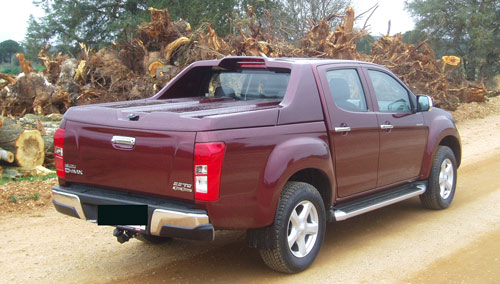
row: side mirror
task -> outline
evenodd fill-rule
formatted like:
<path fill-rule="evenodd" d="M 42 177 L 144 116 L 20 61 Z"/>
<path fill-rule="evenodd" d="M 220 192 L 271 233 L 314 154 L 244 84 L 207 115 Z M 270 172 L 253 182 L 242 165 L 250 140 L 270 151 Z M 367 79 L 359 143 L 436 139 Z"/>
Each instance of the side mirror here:
<path fill-rule="evenodd" d="M 417 98 L 417 111 L 420 112 L 429 111 L 431 110 L 433 106 L 433 102 L 431 97 L 427 95 L 418 95 Z"/>

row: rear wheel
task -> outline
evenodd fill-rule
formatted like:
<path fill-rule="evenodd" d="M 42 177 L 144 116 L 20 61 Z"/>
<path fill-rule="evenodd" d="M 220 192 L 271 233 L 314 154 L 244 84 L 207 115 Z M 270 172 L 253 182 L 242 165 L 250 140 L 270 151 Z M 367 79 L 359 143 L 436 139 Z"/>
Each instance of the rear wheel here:
<path fill-rule="evenodd" d="M 273 249 L 261 249 L 260 252 L 262 258 L 269 267 L 280 272 L 293 273 L 299 272 L 305 269 L 312 264 L 316 257 L 323 241 L 326 221 L 323 201 L 319 193 L 312 185 L 301 182 L 288 182 L 285 187 L 279 202 L 272 230 L 269 230 L 269 238 L 273 240 Z"/>
<path fill-rule="evenodd" d="M 456 160 L 453 152 L 448 146 L 439 146 L 435 156 L 426 192 L 420 196 L 421 203 L 426 208 L 437 210 L 444 209 L 450 206 L 454 196 L 456 186 L 457 174 Z"/>

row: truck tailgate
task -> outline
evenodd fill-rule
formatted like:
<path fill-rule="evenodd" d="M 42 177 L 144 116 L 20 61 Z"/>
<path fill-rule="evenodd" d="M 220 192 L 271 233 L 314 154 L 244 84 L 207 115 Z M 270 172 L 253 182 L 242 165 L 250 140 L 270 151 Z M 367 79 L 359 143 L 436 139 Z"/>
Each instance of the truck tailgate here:
<path fill-rule="evenodd" d="M 192 191 L 193 177 L 193 151 L 196 132 L 191 132 L 152 130 L 110 127 L 72 121 L 68 120 L 66 124 L 65 149 L 65 161 L 66 181 L 118 189 L 132 192 L 145 193 L 186 200 L 194 200 L 194 195 Z M 135 138 L 135 144 L 122 142 L 128 138 Z M 115 136 L 115 143 L 111 142 Z"/>

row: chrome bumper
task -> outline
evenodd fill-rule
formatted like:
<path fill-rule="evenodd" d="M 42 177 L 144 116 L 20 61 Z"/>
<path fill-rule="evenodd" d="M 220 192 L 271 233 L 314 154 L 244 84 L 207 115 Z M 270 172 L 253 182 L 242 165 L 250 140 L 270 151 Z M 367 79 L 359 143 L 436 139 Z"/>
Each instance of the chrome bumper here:
<path fill-rule="evenodd" d="M 56 190 L 52 190 L 53 197 L 53 201 L 55 205 L 62 205 L 70 209 L 73 209 L 77 214 L 76 218 L 77 217 L 81 219 L 86 220 L 86 219 L 79 197 L 76 195 L 58 191 Z"/>
<path fill-rule="evenodd" d="M 186 213 L 168 210 L 160 209 L 156 209 L 153 213 L 151 218 L 150 231 L 152 235 L 161 236 L 161 231 L 163 226 L 169 226 L 189 229 L 193 229 L 201 225 L 209 224 L 209 220 L 208 215 L 204 214 L 200 214 Z"/>
<path fill-rule="evenodd" d="M 213 226 L 210 224 L 208 214 L 198 213 L 191 213 L 183 212 L 161 208 L 155 208 L 150 215 L 149 233 L 156 236 L 165 236 L 204 240 L 213 240 L 215 235 Z M 96 222 L 96 220 L 90 219 L 86 216 L 80 197 L 78 195 L 53 189 L 53 202 L 57 210 L 61 213 L 89 221 Z M 99 202 L 100 205 L 106 202 Z"/>

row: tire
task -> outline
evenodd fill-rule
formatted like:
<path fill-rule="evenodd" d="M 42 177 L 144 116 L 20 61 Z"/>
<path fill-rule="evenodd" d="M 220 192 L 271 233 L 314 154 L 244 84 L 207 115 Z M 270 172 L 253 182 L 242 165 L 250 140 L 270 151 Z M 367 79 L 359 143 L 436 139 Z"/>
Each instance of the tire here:
<path fill-rule="evenodd" d="M 449 207 L 453 199 L 455 192 L 457 176 L 457 164 L 455 156 L 452 150 L 446 146 L 439 146 L 434 159 L 433 164 L 428 182 L 428 187 L 424 194 L 420 195 L 420 199 L 423 207 L 430 209 L 437 210 L 445 209 Z"/>
<path fill-rule="evenodd" d="M 152 244 L 162 244 L 172 240 L 172 238 L 166 237 L 161 237 L 148 234 L 140 233 L 139 233 L 134 237 L 137 239 L 145 243 Z"/>
<path fill-rule="evenodd" d="M 296 273 L 302 271 L 311 265 L 317 256 L 322 244 L 324 237 L 326 222 L 324 203 L 318 191 L 312 185 L 301 182 L 288 182 L 285 186 L 280 198 L 272 230 L 268 230 L 268 238 L 272 240 L 273 244 L 273 249 L 261 249 L 260 252 L 261 257 L 267 266 L 276 271 L 287 273 Z M 291 239 L 290 246 L 288 241 L 289 237 Z"/>

